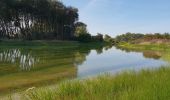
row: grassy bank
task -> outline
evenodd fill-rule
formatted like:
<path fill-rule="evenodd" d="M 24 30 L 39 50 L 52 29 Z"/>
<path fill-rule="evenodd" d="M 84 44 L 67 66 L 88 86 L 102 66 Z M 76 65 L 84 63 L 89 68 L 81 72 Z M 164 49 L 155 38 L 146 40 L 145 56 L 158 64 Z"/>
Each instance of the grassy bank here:
<path fill-rule="evenodd" d="M 40 40 L 29 41 L 15 40 L 2 40 L 1 42 L 0 40 L 0 44 L 1 48 L 3 46 L 59 46 L 64 45 L 62 46 L 74 45 L 78 45 L 79 43 L 80 42 L 72 41 L 56 41 L 58 40 L 54 41 L 56 40 L 52 41 Z"/>
<path fill-rule="evenodd" d="M 122 42 L 122 43 L 117 44 L 116 46 L 121 48 L 133 50 L 158 50 L 156 51 L 160 50 L 158 51 L 165 50 L 170 50 L 170 44 L 164 43 L 158 44 L 160 43 L 146 43 L 134 44 Z"/>
<path fill-rule="evenodd" d="M 17 47 L 21 48 L 19 47 L 26 48 L 48 48 L 46 47 L 50 48 L 54 48 L 54 47 L 58 49 L 60 49 L 61 47 L 61 49 L 80 47 L 81 45 L 81 47 L 85 46 L 83 47 L 95 48 L 102 47 L 110 45 L 110 43 L 104 42 L 90 42 L 84 43 L 76 41 L 63 41 L 53 40 L 49 41 L 45 40 L 39 40 L 29 41 L 13 40 L 1 40 L 0 43 L 0 48 L 19 48 Z"/>
<path fill-rule="evenodd" d="M 170 98 L 169 94 L 170 90 L 170 68 L 167 68 L 163 67 L 154 71 L 147 70 L 143 70 L 137 73 L 138 72 L 124 72 L 118 75 L 113 76 L 109 75 L 100 76 L 96 78 L 84 80 L 79 80 L 69 81 L 62 83 L 51 89 L 49 88 L 44 88 L 32 90 L 25 92 L 25 96 L 24 99 L 33 100 L 169 100 Z"/>
<path fill-rule="evenodd" d="M 170 62 L 170 44 L 168 43 L 160 43 L 162 44 L 158 43 L 142 43 L 138 44 L 124 43 L 118 43 L 120 44 L 116 45 L 116 47 L 122 50 L 124 50 L 128 52 L 132 52 L 130 51 L 137 52 L 142 52 L 144 56 L 159 56 L 159 58 L 165 61 Z"/>

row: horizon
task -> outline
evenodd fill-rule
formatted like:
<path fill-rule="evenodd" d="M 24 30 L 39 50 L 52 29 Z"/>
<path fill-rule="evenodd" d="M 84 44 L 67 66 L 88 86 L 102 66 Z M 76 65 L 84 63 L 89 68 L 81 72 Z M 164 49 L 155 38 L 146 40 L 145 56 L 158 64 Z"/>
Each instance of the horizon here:
<path fill-rule="evenodd" d="M 170 30 L 168 26 L 170 26 L 170 18 L 169 20 L 170 14 L 168 13 L 170 10 L 170 6 L 168 5 L 170 2 L 169 0 L 142 0 L 143 1 L 139 0 L 134 1 L 130 0 L 81 0 L 81 2 L 78 2 L 78 0 L 71 1 L 69 0 L 61 0 L 62 2 L 68 6 L 72 6 L 78 8 L 79 10 L 79 20 L 87 24 L 88 31 L 93 35 L 97 33 L 108 34 L 112 36 L 115 36 L 129 32 L 136 33 L 161 33 L 170 32 Z"/>

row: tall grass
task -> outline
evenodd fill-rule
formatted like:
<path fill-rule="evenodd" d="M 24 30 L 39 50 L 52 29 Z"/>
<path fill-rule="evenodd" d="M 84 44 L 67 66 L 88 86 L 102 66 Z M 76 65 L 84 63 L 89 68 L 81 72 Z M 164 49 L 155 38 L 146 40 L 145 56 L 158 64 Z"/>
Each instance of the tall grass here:
<path fill-rule="evenodd" d="M 161 68 L 153 71 L 149 70 L 143 70 L 139 72 L 132 72 L 134 71 L 128 72 L 124 72 L 120 74 L 112 76 L 113 75 L 105 75 L 94 78 L 83 80 L 76 80 L 64 82 L 58 85 L 54 88 L 43 88 L 26 92 L 25 95 L 24 99 L 29 100 L 170 100 L 170 68 L 166 67 Z"/>

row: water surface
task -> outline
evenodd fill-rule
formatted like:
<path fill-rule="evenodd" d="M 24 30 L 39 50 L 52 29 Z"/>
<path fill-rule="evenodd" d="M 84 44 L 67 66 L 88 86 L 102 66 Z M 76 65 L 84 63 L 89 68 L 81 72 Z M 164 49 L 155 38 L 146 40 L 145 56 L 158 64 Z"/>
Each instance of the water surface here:
<path fill-rule="evenodd" d="M 156 68 L 161 66 L 165 66 L 168 65 L 168 62 L 167 62 L 162 59 L 161 60 L 161 56 L 158 58 L 156 54 L 154 55 L 153 56 L 154 51 L 151 52 L 147 54 L 144 54 L 148 51 L 144 52 L 137 52 L 133 51 L 129 52 L 123 51 L 114 47 L 110 48 L 112 49 L 107 50 L 103 50 L 103 53 L 99 54 L 97 54 L 95 50 L 91 50 L 91 54 L 86 57 L 87 59 L 84 63 L 78 66 L 78 77 L 85 77 L 98 74 L 107 73 L 115 73 L 128 70 L 140 70 L 145 68 L 148 69 Z"/>

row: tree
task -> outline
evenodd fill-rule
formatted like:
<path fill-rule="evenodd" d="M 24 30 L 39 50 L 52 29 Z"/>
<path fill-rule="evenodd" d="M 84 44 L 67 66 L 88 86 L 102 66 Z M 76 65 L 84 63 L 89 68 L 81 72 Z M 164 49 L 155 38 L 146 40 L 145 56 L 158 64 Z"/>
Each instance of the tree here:
<path fill-rule="evenodd" d="M 114 39 L 110 36 L 106 34 L 104 37 L 104 41 L 109 43 L 113 43 L 114 41 Z"/>
<path fill-rule="evenodd" d="M 0 31 L 1 37 L 5 38 L 28 39 L 26 40 L 35 39 L 60 39 L 62 40 L 67 39 L 71 39 L 74 35 L 74 31 L 75 29 L 74 24 L 78 19 L 78 9 L 73 7 L 67 7 L 61 2 L 57 0 L 1 0 L 0 3 Z"/>
<path fill-rule="evenodd" d="M 91 42 L 92 39 L 90 34 L 86 33 L 88 34 L 80 34 L 78 38 L 77 39 L 78 41 L 83 42 Z"/>
<path fill-rule="evenodd" d="M 144 34 L 136 33 L 132 33 L 128 32 L 128 33 L 120 35 L 118 35 L 115 39 L 116 42 L 130 42 L 138 39 L 142 39 L 145 35 Z"/>
<path fill-rule="evenodd" d="M 90 42 L 92 39 L 91 35 L 88 33 L 87 29 L 87 25 L 85 23 L 81 22 L 77 22 L 76 24 L 75 22 L 75 34 L 74 34 L 76 38 L 76 40 L 80 41 L 81 42 Z"/>
<path fill-rule="evenodd" d="M 103 34 L 99 33 L 97 33 L 97 36 L 96 36 L 99 41 L 103 41 Z"/>
<path fill-rule="evenodd" d="M 75 36 L 78 37 L 81 35 L 85 34 L 89 34 L 87 30 L 87 25 L 82 22 L 77 22 L 75 25 Z"/>

